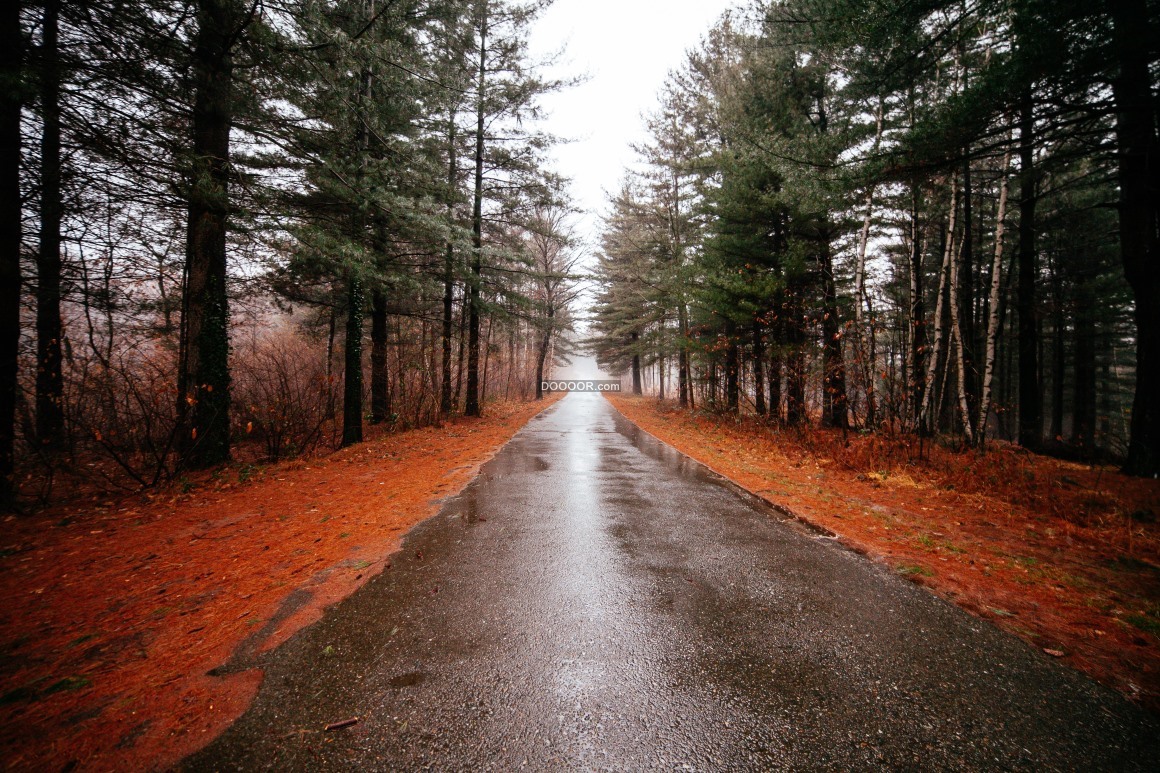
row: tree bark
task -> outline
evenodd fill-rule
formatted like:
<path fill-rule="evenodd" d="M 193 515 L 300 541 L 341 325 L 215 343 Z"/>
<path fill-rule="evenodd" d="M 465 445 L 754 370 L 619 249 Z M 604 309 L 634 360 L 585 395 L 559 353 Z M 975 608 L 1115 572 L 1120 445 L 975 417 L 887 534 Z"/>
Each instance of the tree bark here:
<path fill-rule="evenodd" d="M 974 283 L 975 279 L 974 254 L 975 225 L 973 215 L 973 202 L 972 173 L 969 151 L 968 147 L 964 151 L 963 171 L 962 220 L 963 227 L 958 269 L 959 281 L 958 301 L 959 341 L 963 366 L 962 387 L 969 408 L 963 421 L 973 423 L 978 400 L 978 375 L 975 362 L 975 342 L 976 330 L 974 309 L 975 299 Z"/>
<path fill-rule="evenodd" d="M 344 341 L 344 396 L 342 446 L 346 447 L 363 441 L 363 371 L 362 352 L 366 291 L 360 265 L 347 267 L 347 312 Z M 360 72 L 356 102 L 358 113 L 357 149 L 360 155 L 360 165 L 357 173 L 358 185 L 355 190 L 362 196 L 362 183 L 369 160 L 369 118 L 367 114 L 371 98 L 372 72 L 369 66 L 364 66 Z M 356 250 L 366 249 L 366 220 L 361 206 L 356 206 L 351 219 L 351 238 Z M 366 13 L 373 18 L 373 3 L 367 3 Z"/>
<path fill-rule="evenodd" d="M 371 423 L 378 424 L 388 420 L 391 413 L 388 366 L 388 319 L 385 293 L 380 289 L 376 289 L 372 292 L 371 321 Z"/>
<path fill-rule="evenodd" d="M 707 364 L 707 374 L 704 393 L 704 402 L 711 410 L 716 410 L 720 407 L 719 391 L 718 354 L 714 352 L 709 355 L 709 361 Z"/>
<path fill-rule="evenodd" d="M 555 312 L 554 306 L 549 299 L 549 304 L 546 311 L 547 317 L 546 327 L 541 338 L 537 358 L 535 400 L 543 400 L 543 381 L 545 377 L 545 367 L 549 351 L 551 347 L 553 330 L 552 326 Z"/>
<path fill-rule="evenodd" d="M 479 367 L 480 343 L 480 300 L 482 265 L 482 224 L 485 111 L 484 101 L 487 69 L 486 44 L 488 28 L 488 15 L 487 0 L 483 0 L 481 4 L 477 99 L 477 120 L 475 142 L 475 171 L 473 209 L 473 249 L 469 290 L 469 319 L 468 342 L 467 385 L 465 412 L 467 416 L 481 416 Z"/>
<path fill-rule="evenodd" d="M 1008 174 L 1011 155 L 1009 151 L 1004 155 L 996 219 L 994 252 L 991 269 L 984 370 L 977 425 L 976 443 L 981 447 L 985 444 L 991 404 L 998 341 L 1001 329 L 1002 276 L 1005 224 L 1009 187 L 1009 179 Z"/>
<path fill-rule="evenodd" d="M 361 279 L 353 271 L 348 278 L 347 314 L 345 327 L 343 428 L 341 444 L 344 447 L 363 441 L 363 395 L 362 344 L 364 313 L 364 292 Z"/>
<path fill-rule="evenodd" d="M 678 315 L 679 330 L 678 353 L 678 381 L 679 405 L 683 408 L 691 407 L 691 397 L 689 371 L 689 357 L 687 348 L 688 322 L 688 316 L 687 307 L 682 299 L 679 304 Z"/>
<path fill-rule="evenodd" d="M 664 401 L 665 397 L 665 382 L 666 384 L 664 348 L 658 350 L 657 355 L 657 367 L 658 401 Z"/>
<path fill-rule="evenodd" d="M 198 25 L 194 56 L 194 102 L 192 114 L 192 166 L 189 182 L 185 277 L 178 383 L 179 448 L 184 466 L 202 468 L 225 462 L 230 457 L 230 427 L 229 314 L 226 281 L 226 239 L 230 202 L 229 187 L 230 135 L 233 113 L 233 47 L 238 30 L 238 14 L 234 0 L 199 0 L 197 9 Z"/>
<path fill-rule="evenodd" d="M 1136 330 L 1136 383 L 1131 417 L 1130 436 L 1125 473 L 1146 476 L 1160 475 L 1160 272 L 1157 228 L 1160 223 L 1160 197 L 1157 180 L 1160 175 L 1160 163 L 1156 127 L 1156 107 L 1149 67 L 1155 37 L 1145 0 L 1125 0 L 1111 4 L 1114 51 L 1119 74 L 1111 82 L 1116 115 L 1117 157 L 1120 194 L 1120 238 L 1125 275 L 1134 295 Z"/>
<path fill-rule="evenodd" d="M 45 452 L 56 453 L 63 445 L 64 424 L 63 401 L 61 290 L 62 255 L 61 248 L 62 203 L 59 38 L 59 0 L 45 0 L 40 51 L 40 91 L 42 112 L 40 226 L 37 262 L 37 365 L 35 401 L 37 443 Z"/>
<path fill-rule="evenodd" d="M 729 412 L 735 413 L 739 412 L 739 349 L 733 329 L 731 324 L 727 330 L 726 367 L 726 407 Z"/>
<path fill-rule="evenodd" d="M 925 386 L 923 400 L 919 416 L 920 430 L 925 433 L 934 433 L 937 423 L 936 419 L 939 406 L 935 404 L 938 390 L 934 389 L 935 382 L 943 352 L 945 341 L 944 316 L 946 312 L 947 286 L 950 280 L 951 264 L 953 259 L 957 206 L 957 180 L 952 176 L 947 228 L 939 277 L 938 291 L 934 316 L 934 335 L 933 348 L 927 360 L 924 381 Z"/>
<path fill-rule="evenodd" d="M 769 415 L 776 423 L 780 423 L 782 419 L 781 406 L 782 382 L 782 359 L 780 353 L 780 343 L 778 332 L 785 329 L 780 317 L 774 321 L 772 341 L 770 348 L 768 383 L 769 396 L 767 409 Z"/>
<path fill-rule="evenodd" d="M 1063 432 L 1066 360 L 1065 353 L 1065 319 L 1063 304 L 1063 290 L 1058 261 L 1052 260 L 1049 254 L 1048 263 L 1052 293 L 1052 308 L 1051 407 L 1049 431 L 1049 437 L 1053 442 L 1061 440 Z"/>
<path fill-rule="evenodd" d="M 827 426 L 843 429 L 848 429 L 848 409 L 845 372 L 842 349 L 840 320 L 838 314 L 836 285 L 830 248 L 828 225 L 823 234 L 819 255 L 823 287 L 823 317 L 822 326 L 824 338 L 823 351 L 823 420 Z"/>
<path fill-rule="evenodd" d="M 856 372 L 860 377 L 866 400 L 866 427 L 873 427 L 877 422 L 877 410 L 874 380 L 874 364 L 871 360 L 867 339 L 873 337 L 874 333 L 873 329 L 867 329 L 865 317 L 865 308 L 868 304 L 868 297 L 866 291 L 866 257 L 873 216 L 875 186 L 872 184 L 867 186 L 864 201 L 864 212 L 862 226 L 858 237 L 855 268 L 855 322 Z M 876 153 L 880 145 L 883 125 L 883 100 L 879 98 L 876 116 L 876 131 L 871 153 Z"/>
<path fill-rule="evenodd" d="M 632 388 L 633 395 L 643 395 L 642 379 L 640 355 L 634 351 L 631 362 Z M 639 333 L 634 331 L 631 335 L 631 340 L 635 351 L 639 338 Z"/>
<path fill-rule="evenodd" d="M 1034 108 L 1031 91 L 1028 86 L 1021 99 L 1020 112 L 1020 140 L 1019 261 L 1017 289 L 1018 335 L 1018 390 L 1019 418 L 1018 441 L 1022 446 L 1031 450 L 1039 450 L 1042 439 L 1042 392 L 1039 374 L 1038 337 L 1035 309 L 1035 284 L 1037 277 L 1036 231 L 1036 175 L 1034 165 Z"/>
<path fill-rule="evenodd" d="M 0 509 L 10 509 L 15 503 L 14 463 L 15 413 L 18 390 L 18 359 L 20 335 L 20 302 L 22 282 L 20 260 L 20 249 L 22 238 L 20 177 L 21 143 L 20 121 L 23 103 L 24 42 L 20 18 L 22 1 L 4 3 L 0 15 Z"/>
<path fill-rule="evenodd" d="M 440 410 L 443 415 L 450 415 L 453 411 L 452 390 L 452 352 L 454 285 L 454 246 L 449 240 L 445 247 L 445 254 L 443 284 L 442 329 L 441 333 L 442 359 Z M 455 140 L 455 116 L 454 111 L 449 120 L 449 130 L 448 196 L 454 189 L 458 173 Z M 453 222 L 454 206 L 449 200 L 446 209 L 448 221 Z"/>
<path fill-rule="evenodd" d="M 755 410 L 758 416 L 765 416 L 767 412 L 765 389 L 765 380 L 764 376 L 765 362 L 763 330 L 761 324 L 755 320 L 752 329 L 752 345 L 754 381 Z"/>
<path fill-rule="evenodd" d="M 974 437 L 967 387 L 968 376 L 966 368 L 964 337 L 962 326 L 962 293 L 961 289 L 962 277 L 962 262 L 961 253 L 969 236 L 964 229 L 959 250 L 960 254 L 951 258 L 950 265 L 950 284 L 949 293 L 951 324 L 951 340 L 957 374 L 957 387 L 959 412 L 966 443 L 973 445 Z"/>
<path fill-rule="evenodd" d="M 919 427 L 921 410 L 925 398 L 926 384 L 924 361 L 927 345 L 922 262 L 924 247 L 924 232 L 919 219 L 921 192 L 916 182 L 911 189 L 911 248 L 908 263 L 909 287 L 909 318 L 910 396 L 910 415 L 915 427 Z"/>
<path fill-rule="evenodd" d="M 464 383 L 465 357 L 467 349 L 465 341 L 469 304 L 465 296 L 464 302 L 460 306 L 458 329 L 457 335 L 458 345 L 457 349 L 455 387 L 452 404 L 456 406 L 460 404 Z"/>
<path fill-rule="evenodd" d="M 785 364 L 786 368 L 786 423 L 790 426 L 798 426 L 804 424 L 808 419 L 805 402 L 805 355 L 804 351 L 805 337 L 801 296 L 801 289 L 796 283 L 790 288 L 785 323 L 785 340 L 788 353 Z"/>

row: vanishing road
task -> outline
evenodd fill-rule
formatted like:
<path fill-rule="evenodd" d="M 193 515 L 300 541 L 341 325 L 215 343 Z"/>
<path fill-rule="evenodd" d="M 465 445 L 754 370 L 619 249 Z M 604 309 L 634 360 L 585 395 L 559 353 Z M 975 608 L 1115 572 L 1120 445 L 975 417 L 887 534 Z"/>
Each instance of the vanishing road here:
<path fill-rule="evenodd" d="M 600 396 L 573 394 L 529 423 L 439 515 L 412 531 L 390 568 L 280 648 L 250 663 L 267 671 L 256 703 L 221 739 L 183 764 L 189 770 L 514 770 L 1025 769 L 1155 769 L 1160 763 L 1160 724 L 1117 695 L 853 552 L 784 519 L 626 422 Z M 358 716 L 358 724 L 324 733 L 327 723 Z"/>

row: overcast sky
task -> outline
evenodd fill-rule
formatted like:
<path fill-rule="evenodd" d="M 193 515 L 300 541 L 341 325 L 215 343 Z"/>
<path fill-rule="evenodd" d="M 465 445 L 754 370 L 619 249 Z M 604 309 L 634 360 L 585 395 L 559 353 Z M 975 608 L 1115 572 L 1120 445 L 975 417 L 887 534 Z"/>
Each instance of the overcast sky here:
<path fill-rule="evenodd" d="M 529 43 L 533 58 L 542 59 L 563 49 L 563 53 L 551 74 L 557 77 L 589 76 L 583 84 L 546 97 L 543 102 L 548 114 L 545 129 L 572 142 L 554 149 L 554 169 L 572 180 L 571 191 L 576 205 L 587 213 L 579 225 L 580 234 L 591 247 L 597 243 L 600 215 L 606 208 L 606 191 L 616 191 L 625 168 L 635 160 L 631 145 L 645 140 L 644 115 L 655 109 L 657 95 L 669 71 L 681 67 L 687 51 L 696 47 L 724 10 L 740 5 L 742 0 L 557 0 L 534 25 Z M 557 378 L 608 378 L 598 369 L 592 356 L 576 357 L 571 367 L 556 368 L 552 375 Z M 581 298 L 578 311 L 583 315 L 586 298 Z"/>
<path fill-rule="evenodd" d="M 693 49 L 725 9 L 739 5 L 739 0 L 557 0 L 534 25 L 529 47 L 537 59 L 564 48 L 554 75 L 588 75 L 590 79 L 578 86 L 547 97 L 543 101 L 550 115 L 544 125 L 549 131 L 574 141 L 555 150 L 557 170 L 573 180 L 572 191 L 578 207 L 593 213 L 584 224 L 587 232 L 596 229 L 596 215 L 605 208 L 605 191 L 616 191 L 624 169 L 634 159 L 630 144 L 644 140 L 643 116 L 656 106 L 656 96 L 669 71 L 681 67 L 687 50 Z"/>

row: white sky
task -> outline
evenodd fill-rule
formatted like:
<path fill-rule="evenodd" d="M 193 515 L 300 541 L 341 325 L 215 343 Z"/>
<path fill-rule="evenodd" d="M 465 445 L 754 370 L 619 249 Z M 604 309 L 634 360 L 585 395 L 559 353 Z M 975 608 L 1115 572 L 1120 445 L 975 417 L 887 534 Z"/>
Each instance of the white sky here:
<path fill-rule="evenodd" d="M 607 193 L 617 190 L 625 169 L 636 160 L 630 144 L 645 141 L 644 117 L 657 106 L 656 97 L 669 72 L 683 65 L 687 51 L 697 47 L 721 13 L 745 0 L 557 0 L 533 26 L 529 46 L 533 60 L 541 60 L 564 49 L 550 75 L 561 78 L 588 75 L 583 84 L 546 97 L 542 100 L 547 116 L 542 128 L 571 142 L 555 148 L 553 169 L 572 180 L 571 189 L 575 205 L 586 213 L 578 225 L 579 234 L 591 249 L 597 244 L 600 215 L 606 210 Z M 575 357 L 571 367 L 556 367 L 551 374 L 556 378 L 607 378 L 591 356 Z M 587 301 L 582 297 L 578 304 L 580 314 Z"/>
<path fill-rule="evenodd" d="M 687 51 L 695 47 L 725 9 L 741 4 L 741 0 L 557 0 L 534 25 L 529 43 L 534 60 L 565 49 L 553 74 L 559 77 L 587 74 L 590 78 L 581 85 L 542 99 L 548 115 L 544 128 L 573 142 L 556 148 L 554 169 L 573 180 L 571 189 L 577 206 L 588 212 L 581 231 L 591 241 L 595 240 L 598 217 L 606 205 L 605 191 L 616 191 L 625 169 L 635 158 L 629 144 L 645 140 L 644 115 L 656 107 L 656 97 L 669 71 L 682 66 Z"/>

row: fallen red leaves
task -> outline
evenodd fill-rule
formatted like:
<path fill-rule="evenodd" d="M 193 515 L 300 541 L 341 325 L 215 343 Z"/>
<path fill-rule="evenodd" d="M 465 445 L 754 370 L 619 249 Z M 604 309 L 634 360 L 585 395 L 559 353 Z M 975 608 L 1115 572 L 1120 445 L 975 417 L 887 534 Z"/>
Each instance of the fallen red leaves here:
<path fill-rule="evenodd" d="M 239 471 L 230 468 L 196 482 L 191 492 L 157 492 L 138 499 L 59 509 L 5 521 L 0 549 L 0 679 L 0 755 L 6 768 L 45 770 L 74 765 L 99 769 L 163 768 L 212 739 L 247 707 L 262 679 L 256 670 L 220 677 L 207 675 L 242 647 L 260 651 L 277 645 L 386 567 L 407 529 L 436 512 L 440 499 L 461 491 L 481 464 L 554 397 L 537 404 L 491 405 L 488 417 L 387 436 L 323 458 L 296 461 L 267 468 L 243 483 Z M 283 602 L 296 590 L 310 590 L 310 600 L 299 609 L 282 609 Z"/>
<path fill-rule="evenodd" d="M 930 443 L 921 452 L 907 440 L 816 430 L 782 432 L 753 421 L 691 414 L 654 399 L 607 396 L 616 408 L 638 426 L 764 499 L 838 535 L 847 546 L 885 562 L 914 581 L 1119 690 L 1153 710 L 1160 710 L 1160 524 L 1160 482 L 1124 476 L 1109 468 L 1088 467 L 1030 454 L 1014 446 L 997 444 L 985 454 L 958 452 Z"/>

